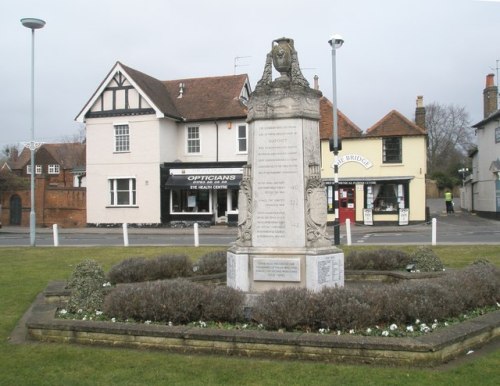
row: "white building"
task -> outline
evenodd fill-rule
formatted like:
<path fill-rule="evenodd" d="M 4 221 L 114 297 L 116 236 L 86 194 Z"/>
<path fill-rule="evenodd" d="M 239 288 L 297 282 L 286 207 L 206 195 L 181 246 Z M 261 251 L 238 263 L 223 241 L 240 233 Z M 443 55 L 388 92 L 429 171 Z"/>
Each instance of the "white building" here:
<path fill-rule="evenodd" d="M 473 126 L 476 130 L 477 144 L 477 148 L 470 153 L 472 160 L 472 173 L 466 182 L 463 202 L 465 203 L 465 209 L 475 212 L 482 216 L 491 218 L 500 219 L 500 111 L 497 106 L 498 98 L 498 88 L 494 84 L 494 74 L 489 74 L 486 79 L 486 86 L 483 93 L 484 101 L 484 119 Z"/>
<path fill-rule="evenodd" d="M 232 192 L 237 191 L 242 165 L 246 162 L 247 152 L 246 102 L 251 91 L 247 75 L 242 75 L 161 81 L 117 62 L 75 119 L 86 124 L 87 152 L 87 224 L 94 226 L 101 226 L 128 223 L 143 226 L 156 226 L 163 223 L 179 221 L 195 221 L 211 223 L 236 219 L 237 195 Z"/>

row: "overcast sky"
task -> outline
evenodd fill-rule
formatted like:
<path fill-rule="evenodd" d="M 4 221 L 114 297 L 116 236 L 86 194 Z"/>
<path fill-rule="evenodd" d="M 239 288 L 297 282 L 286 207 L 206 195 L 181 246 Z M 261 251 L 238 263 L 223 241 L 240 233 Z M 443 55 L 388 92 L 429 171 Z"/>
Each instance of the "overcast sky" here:
<path fill-rule="evenodd" d="M 500 0 L 266 0 L 70 0 L 5 0 L 0 7 L 0 74 L 2 91 L 0 95 L 0 146 L 30 140 L 31 31 L 22 26 L 20 18 L 31 17 L 46 20 L 46 27 L 35 32 L 35 136 L 38 141 L 57 142 L 78 133 L 79 125 L 73 120 L 117 60 L 129 66 L 161 80 L 208 76 L 230 75 L 234 73 L 235 57 L 245 57 L 237 60 L 236 73 L 248 73 L 253 88 L 262 75 L 266 56 L 274 39 L 284 36 L 294 39 L 303 73 L 312 85 L 315 73 L 319 76 L 320 90 L 332 100 L 331 48 L 327 42 L 333 33 L 341 34 L 346 43 L 337 53 L 338 104 L 340 109 L 364 131 L 394 108 L 413 121 L 416 97 L 423 94 L 425 105 L 433 102 L 465 106 L 474 124 L 482 119 L 482 94 L 487 73 L 497 73 L 497 62 L 500 58 L 499 30 L 500 16 Z"/>

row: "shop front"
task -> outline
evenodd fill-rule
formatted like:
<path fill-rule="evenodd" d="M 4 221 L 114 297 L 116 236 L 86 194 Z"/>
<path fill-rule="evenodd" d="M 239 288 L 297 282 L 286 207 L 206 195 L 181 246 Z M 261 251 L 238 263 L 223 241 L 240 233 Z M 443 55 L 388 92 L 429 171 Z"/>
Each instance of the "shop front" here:
<path fill-rule="evenodd" d="M 196 222 L 202 225 L 223 224 L 236 225 L 238 214 L 238 193 L 242 175 L 242 167 L 244 163 L 219 163 L 215 164 L 205 163 L 165 163 L 162 169 L 163 190 L 162 195 L 162 223 L 167 223 L 171 225 L 182 224 L 188 225 Z"/>

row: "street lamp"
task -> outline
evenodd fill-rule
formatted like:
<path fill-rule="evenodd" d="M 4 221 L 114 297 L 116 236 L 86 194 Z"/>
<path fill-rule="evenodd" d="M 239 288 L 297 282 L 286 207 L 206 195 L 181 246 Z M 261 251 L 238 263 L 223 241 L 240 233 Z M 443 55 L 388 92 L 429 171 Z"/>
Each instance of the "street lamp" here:
<path fill-rule="evenodd" d="M 43 28 L 46 23 L 43 20 L 34 18 L 24 18 L 20 20 L 24 27 L 31 29 L 32 33 L 32 44 L 31 67 L 31 141 L 27 147 L 30 149 L 31 155 L 31 199 L 30 222 L 30 245 L 35 247 L 36 241 L 36 225 L 35 202 L 35 150 L 40 145 L 35 142 L 34 129 L 34 52 L 35 30 Z"/>
<path fill-rule="evenodd" d="M 467 172 L 468 174 L 469 169 L 467 168 L 462 168 L 457 171 L 462 174 L 463 187 L 465 190 L 465 177 Z"/>
<path fill-rule="evenodd" d="M 334 208 L 335 212 L 334 229 L 334 245 L 340 245 L 340 235 L 339 212 L 339 197 L 338 174 L 338 151 L 339 151 L 338 134 L 337 99 L 336 70 L 336 50 L 342 46 L 344 42 L 343 38 L 340 35 L 334 34 L 328 42 L 332 49 L 332 76 L 333 96 L 332 100 L 333 108 L 333 145 L 333 149 L 334 159 Z"/>

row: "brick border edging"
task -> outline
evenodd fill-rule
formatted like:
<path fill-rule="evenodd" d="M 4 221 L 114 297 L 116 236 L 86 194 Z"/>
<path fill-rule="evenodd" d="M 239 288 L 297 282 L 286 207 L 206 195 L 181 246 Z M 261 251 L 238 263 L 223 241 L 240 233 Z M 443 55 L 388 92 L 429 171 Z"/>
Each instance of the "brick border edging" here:
<path fill-rule="evenodd" d="M 432 333 L 414 338 L 400 338 L 372 337 L 349 335 L 321 335 L 310 333 L 298 333 L 246 330 L 230 330 L 199 328 L 184 326 L 153 325 L 91 321 L 79 321 L 59 319 L 54 316 L 60 302 L 47 302 L 44 296 L 38 296 L 32 307 L 31 314 L 26 323 L 28 337 L 33 340 L 150 349 L 161 349 L 175 352 L 231 355 L 283 359 L 301 359 L 335 362 L 430 366 L 441 364 L 464 354 L 468 351 L 486 344 L 500 336 L 500 311 L 496 311 Z M 54 282 L 47 287 L 47 293 L 54 293 Z"/>

